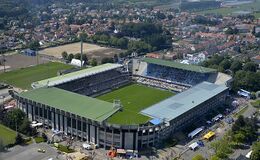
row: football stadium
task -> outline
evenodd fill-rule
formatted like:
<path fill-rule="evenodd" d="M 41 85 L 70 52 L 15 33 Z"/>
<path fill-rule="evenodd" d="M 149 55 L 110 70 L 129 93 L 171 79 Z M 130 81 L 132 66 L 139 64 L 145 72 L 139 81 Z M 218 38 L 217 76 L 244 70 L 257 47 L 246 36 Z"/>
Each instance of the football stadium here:
<path fill-rule="evenodd" d="M 97 144 L 101 147 L 108 148 L 112 147 L 120 148 L 138 150 L 148 147 L 156 146 L 166 138 L 186 126 L 191 122 L 206 114 L 210 110 L 224 103 L 228 92 L 227 82 L 231 79 L 218 75 L 217 71 L 212 69 L 163 60 L 146 58 L 136 59 L 126 65 L 109 63 L 65 74 L 32 83 L 32 90 L 19 93 L 14 93 L 13 96 L 17 101 L 18 107 L 23 110 L 31 121 L 38 121 L 51 128 L 62 132 L 66 135 L 75 137 L 79 140 Z"/>

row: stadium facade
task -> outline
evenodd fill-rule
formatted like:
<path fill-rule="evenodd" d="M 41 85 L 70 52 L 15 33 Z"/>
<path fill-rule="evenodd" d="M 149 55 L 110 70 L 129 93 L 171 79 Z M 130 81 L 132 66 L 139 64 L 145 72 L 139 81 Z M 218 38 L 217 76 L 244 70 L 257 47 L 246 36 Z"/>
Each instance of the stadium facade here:
<path fill-rule="evenodd" d="M 13 95 L 17 102 L 19 108 L 23 110 L 31 121 L 38 121 L 53 129 L 61 131 L 67 135 L 77 137 L 77 139 L 97 144 L 101 147 L 107 148 L 113 146 L 117 148 L 121 148 L 138 150 L 150 146 L 155 146 L 163 140 L 195 119 L 203 115 L 210 110 L 224 103 L 229 89 L 224 85 L 219 85 L 204 81 L 204 77 L 202 75 L 202 81 L 197 80 L 189 84 L 193 86 L 176 95 L 164 100 L 141 111 L 140 114 L 150 117 L 150 120 L 143 124 L 129 125 L 110 124 L 107 120 L 117 112 L 122 111 L 121 105 L 116 101 L 112 103 L 107 102 L 93 98 L 98 95 L 106 93 L 112 90 L 125 85 L 132 81 L 132 75 L 124 70 L 122 65 L 116 64 L 106 64 L 82 70 L 76 72 L 70 73 L 34 83 L 32 84 L 33 90 Z M 178 68 L 175 63 L 174 66 L 164 65 L 160 62 L 160 66 L 172 70 L 181 69 L 182 71 L 195 72 L 184 67 Z M 174 77 L 169 78 L 166 83 L 173 83 L 178 86 L 178 82 L 174 82 Z M 161 77 L 153 76 L 154 80 L 164 82 Z M 210 69 L 206 69 L 205 73 L 212 72 Z M 152 65 L 157 62 L 151 62 L 146 61 Z M 150 78 L 154 75 L 151 74 L 146 76 Z M 157 65 L 156 70 L 160 71 Z M 189 73 L 186 75 L 195 75 Z M 200 73 L 204 74 L 204 70 Z"/>

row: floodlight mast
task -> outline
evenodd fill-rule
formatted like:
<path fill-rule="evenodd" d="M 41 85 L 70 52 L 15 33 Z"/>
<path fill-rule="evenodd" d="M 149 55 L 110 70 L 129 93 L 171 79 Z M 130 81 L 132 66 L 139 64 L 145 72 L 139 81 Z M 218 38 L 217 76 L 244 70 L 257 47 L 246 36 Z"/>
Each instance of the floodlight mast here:
<path fill-rule="evenodd" d="M 81 63 L 81 69 L 83 65 L 82 63 L 83 51 L 83 44 L 82 35 L 80 39 L 81 39 L 81 55 L 80 59 Z"/>

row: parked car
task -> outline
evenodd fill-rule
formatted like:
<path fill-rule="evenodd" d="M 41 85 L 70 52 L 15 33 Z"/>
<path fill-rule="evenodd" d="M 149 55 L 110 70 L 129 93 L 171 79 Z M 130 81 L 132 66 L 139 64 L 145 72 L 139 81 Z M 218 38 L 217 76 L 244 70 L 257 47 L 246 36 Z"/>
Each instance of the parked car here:
<path fill-rule="evenodd" d="M 37 151 L 41 153 L 45 153 L 46 151 L 46 150 L 39 148 Z"/>

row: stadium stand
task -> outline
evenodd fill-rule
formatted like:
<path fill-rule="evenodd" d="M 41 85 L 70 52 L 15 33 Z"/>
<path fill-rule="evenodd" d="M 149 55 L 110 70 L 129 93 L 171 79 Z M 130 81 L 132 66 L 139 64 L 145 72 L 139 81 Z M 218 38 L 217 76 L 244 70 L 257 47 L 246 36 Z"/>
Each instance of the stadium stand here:
<path fill-rule="evenodd" d="M 57 87 L 66 90 L 85 95 L 90 96 L 99 95 L 99 93 L 105 92 L 119 87 L 125 85 L 130 82 L 130 78 L 128 74 L 121 71 L 117 69 L 113 69 L 113 70 L 106 71 L 104 72 L 98 73 L 87 78 L 83 78 L 73 81 L 61 84 L 56 86 Z"/>
<path fill-rule="evenodd" d="M 161 79 L 150 77 L 138 76 L 134 76 L 133 79 L 138 83 L 154 87 L 163 89 L 170 90 L 176 92 L 181 92 L 189 88 L 190 88 L 190 86 L 179 84 L 173 83 L 175 82 L 168 81 Z"/>
<path fill-rule="evenodd" d="M 124 71 L 122 65 L 117 64 L 113 64 L 107 63 L 107 64 L 85 69 L 70 73 L 51 78 L 33 83 L 32 86 L 33 88 L 50 87 L 54 86 L 65 90 L 84 95 L 91 96 L 99 95 L 99 93 L 105 92 L 119 87 L 127 84 L 130 82 L 130 78 L 129 73 Z"/>
<path fill-rule="evenodd" d="M 195 85 L 204 81 L 207 81 L 211 74 L 216 74 L 215 70 L 203 67 L 192 65 L 183 64 L 175 62 L 162 60 L 158 59 L 145 58 L 144 61 L 148 63 L 146 76 L 153 77 L 161 79 L 169 80 L 170 81 L 184 84 Z"/>

